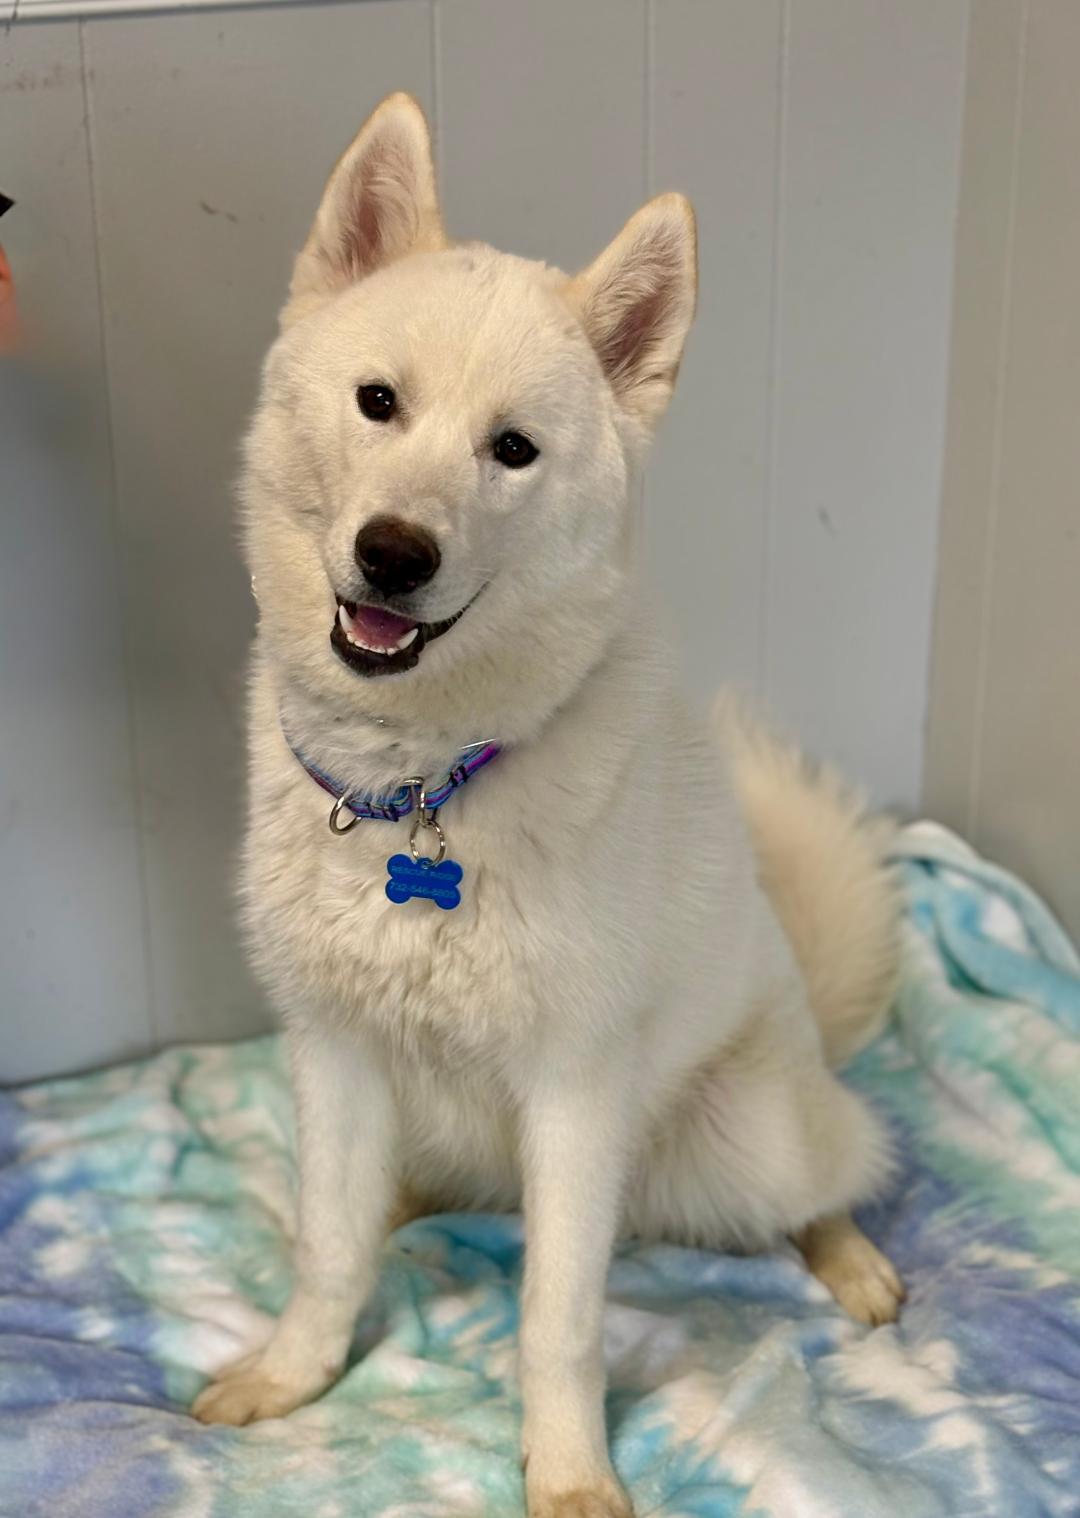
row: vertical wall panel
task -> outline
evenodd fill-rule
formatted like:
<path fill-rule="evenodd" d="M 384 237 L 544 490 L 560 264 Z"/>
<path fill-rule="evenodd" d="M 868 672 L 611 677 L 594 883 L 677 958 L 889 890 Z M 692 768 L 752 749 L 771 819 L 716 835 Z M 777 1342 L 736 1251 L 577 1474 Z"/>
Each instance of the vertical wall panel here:
<path fill-rule="evenodd" d="M 1017 48 L 1011 51 L 1020 69 L 1016 153 L 999 161 L 994 137 L 968 136 L 965 155 L 971 172 L 993 180 L 992 197 L 1011 192 L 1013 214 L 1005 245 L 1007 280 L 999 323 L 1003 344 L 994 446 L 995 469 L 980 594 L 979 645 L 962 683 L 975 689 L 970 745 L 968 813 L 975 842 L 1023 873 L 1047 893 L 1074 933 L 1080 934 L 1080 654 L 1080 431 L 1076 425 L 1080 385 L 1080 302 L 1076 293 L 1080 256 L 1080 101 L 1076 86 L 1080 41 L 1080 10 L 1069 0 L 1031 0 Z M 956 348 L 956 384 L 979 385 L 978 351 Z M 956 556 L 942 561 L 941 603 L 946 605 L 956 580 Z M 960 494 L 946 499 L 947 520 L 970 509 Z M 937 710 L 956 692 L 942 678 Z M 953 445 L 963 451 L 973 441 L 956 430 Z"/>
<path fill-rule="evenodd" d="M 783 193 L 774 483 L 763 683 L 773 706 L 808 743 L 871 783 L 878 799 L 912 804 L 919 793 L 942 452 L 963 73 L 966 6 L 929 0 L 869 5 L 862 0 L 799 0 L 790 10 Z"/>
<path fill-rule="evenodd" d="M 455 237 L 483 239 L 500 248 L 574 269 L 595 256 L 637 207 L 644 195 L 644 0 L 546 0 L 542 5 L 523 0 L 437 0 L 439 71 L 438 123 L 443 196 L 449 229 Z"/>
<path fill-rule="evenodd" d="M 770 394 L 782 6 L 781 0 L 652 0 L 649 193 L 678 188 L 691 196 L 699 219 L 699 308 L 672 409 L 661 429 L 646 485 L 647 529 L 651 562 L 683 645 L 685 663 L 695 690 L 710 693 L 722 679 L 753 688 L 759 676 L 759 622 L 768 507 Z"/>
<path fill-rule="evenodd" d="M 109 509 L 111 486 L 104 373 L 101 354 L 92 196 L 87 151 L 78 22 L 0 32 L 0 187 L 18 203 L 0 224 L 0 235 L 13 265 L 33 363 L 0 358 L 0 496 L 4 529 L 0 555 L 0 1082 L 143 1051 L 151 1042 L 115 549 Z"/>
<path fill-rule="evenodd" d="M 1019 0 L 982 0 L 973 10 L 969 39 L 964 122 L 964 148 L 957 233 L 948 430 L 938 557 L 939 575 L 935 614 L 924 798 L 925 809 L 969 834 L 975 823 L 971 782 L 978 743 L 979 672 L 987 581 L 1000 475 L 1000 427 L 1005 369 L 1007 299 L 1015 213 L 1024 4 Z"/>
<path fill-rule="evenodd" d="M 252 625 L 248 590 L 237 552 L 231 481 L 262 354 L 273 334 L 293 255 L 307 231 L 323 181 L 363 118 L 390 87 L 408 88 L 431 104 L 431 11 L 421 0 L 101 19 L 86 26 L 117 471 L 118 514 L 124 536 L 125 613 L 133 641 L 133 694 L 144 816 L 152 958 L 160 1033 L 164 1039 L 234 1035 L 260 1024 L 264 1014 L 237 947 L 231 896 L 232 863 L 242 814 L 242 674 Z"/>

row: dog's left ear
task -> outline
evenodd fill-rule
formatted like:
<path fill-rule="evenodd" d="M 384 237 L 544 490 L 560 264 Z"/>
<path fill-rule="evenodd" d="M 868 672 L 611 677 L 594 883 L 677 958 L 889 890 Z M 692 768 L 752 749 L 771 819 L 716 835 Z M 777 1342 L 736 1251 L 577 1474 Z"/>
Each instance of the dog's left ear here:
<path fill-rule="evenodd" d="M 386 98 L 366 121 L 331 173 L 309 237 L 297 259 L 281 325 L 286 326 L 331 295 L 409 252 L 442 248 L 446 241 L 438 205 L 429 131 L 422 109 L 413 97 L 399 92 Z"/>
<path fill-rule="evenodd" d="M 691 204 L 682 194 L 668 193 L 651 200 L 634 215 L 607 249 L 569 284 L 569 294 L 617 397 L 626 410 L 650 426 L 658 420 L 670 399 L 695 305 L 697 280 L 695 218 Z"/>

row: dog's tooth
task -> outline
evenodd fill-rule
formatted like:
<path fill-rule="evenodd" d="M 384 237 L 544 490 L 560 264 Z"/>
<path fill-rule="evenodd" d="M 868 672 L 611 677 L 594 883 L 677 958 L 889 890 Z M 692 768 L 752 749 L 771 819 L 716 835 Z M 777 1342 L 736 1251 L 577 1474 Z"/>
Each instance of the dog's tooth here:
<path fill-rule="evenodd" d="M 353 621 L 343 604 L 338 605 L 338 622 L 347 641 L 351 646 L 361 651 L 388 657 L 408 647 L 417 637 L 419 629 L 414 627 L 395 644 L 387 647 L 366 642 L 355 634 Z"/>

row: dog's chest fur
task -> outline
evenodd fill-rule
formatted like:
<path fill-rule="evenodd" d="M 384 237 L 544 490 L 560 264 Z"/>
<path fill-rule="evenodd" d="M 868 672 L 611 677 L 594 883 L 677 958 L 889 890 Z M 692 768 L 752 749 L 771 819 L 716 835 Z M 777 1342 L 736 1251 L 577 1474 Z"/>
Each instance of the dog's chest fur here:
<path fill-rule="evenodd" d="M 346 837 L 331 838 L 324 819 L 327 808 L 305 796 L 294 796 L 287 840 L 253 838 L 248 845 L 248 921 L 262 969 L 271 971 L 285 1015 L 314 1016 L 347 1026 L 361 1024 L 378 1028 L 397 1055 L 448 1068 L 483 1056 L 489 1047 L 524 1031 L 535 1015 L 534 970 L 543 934 L 541 906 L 469 848 L 477 830 L 460 825 L 450 834 L 465 871 L 461 906 L 447 913 L 425 899 L 394 905 L 385 896 L 387 856 L 404 848 L 409 824 L 362 823 Z"/>
<path fill-rule="evenodd" d="M 646 972 L 647 948 L 640 911 L 624 912 L 625 874 L 614 833 L 600 849 L 582 818 L 591 803 L 557 774 L 552 798 L 512 753 L 502 757 L 451 798 L 442 814 L 450 855 L 462 864 L 461 906 L 446 912 L 424 899 L 393 905 L 385 895 L 387 856 L 406 850 L 410 822 L 363 821 L 344 836 L 333 836 L 326 824 L 331 802 L 301 770 L 272 726 L 262 726 L 254 753 L 251 815 L 243 867 L 244 914 L 260 971 L 285 1017 L 376 1027 L 397 1056 L 449 1073 L 498 1063 L 529 1039 L 540 1019 L 580 1020 L 587 999 L 592 1020 L 611 1006 L 623 1007 Z"/>
<path fill-rule="evenodd" d="M 642 1126 L 660 1122 L 697 1061 L 724 1043 L 748 1014 L 761 941 L 772 920 L 755 883 L 751 857 L 717 749 L 655 682 L 646 666 L 633 672 L 634 707 L 617 672 L 599 673 L 589 699 L 551 719 L 540 742 L 510 748 L 451 798 L 441 815 L 451 856 L 463 866 L 462 905 L 448 912 L 423 899 L 396 906 L 386 898 L 387 858 L 407 848 L 410 823 L 362 822 L 342 837 L 327 828 L 331 800 L 305 773 L 284 741 L 276 697 L 268 677 L 256 676 L 251 733 L 251 804 L 242 875 L 245 921 L 258 974 L 284 1020 L 300 1030 L 327 1026 L 375 1038 L 389 1058 L 402 1132 L 404 1175 L 414 1189 L 448 1203 L 513 1206 L 517 1197 L 517 1090 L 554 1065 L 623 1061 L 629 1086 L 642 1089 Z"/>

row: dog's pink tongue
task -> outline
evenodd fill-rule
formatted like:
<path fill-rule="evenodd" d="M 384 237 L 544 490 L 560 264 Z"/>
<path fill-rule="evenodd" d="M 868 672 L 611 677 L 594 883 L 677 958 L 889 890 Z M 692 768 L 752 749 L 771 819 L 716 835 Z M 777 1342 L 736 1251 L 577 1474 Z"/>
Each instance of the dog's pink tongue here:
<path fill-rule="evenodd" d="M 382 608 L 370 606 L 358 606 L 351 618 L 356 633 L 363 641 L 384 646 L 392 646 L 399 639 L 418 625 L 416 621 Z"/>

